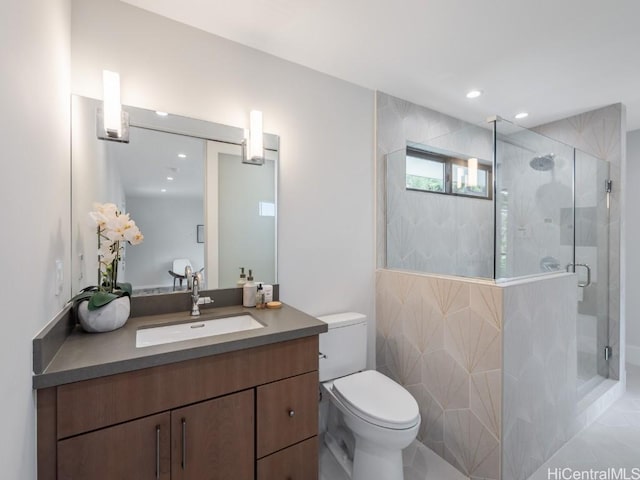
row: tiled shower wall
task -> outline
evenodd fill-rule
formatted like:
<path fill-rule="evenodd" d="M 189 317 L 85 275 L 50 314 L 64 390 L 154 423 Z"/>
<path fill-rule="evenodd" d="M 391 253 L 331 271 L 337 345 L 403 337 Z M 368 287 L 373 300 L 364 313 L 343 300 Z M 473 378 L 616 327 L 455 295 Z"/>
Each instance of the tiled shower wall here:
<path fill-rule="evenodd" d="M 418 401 L 422 420 L 418 439 L 470 478 L 524 480 L 541 465 L 581 427 L 577 422 L 576 373 L 576 276 L 566 274 L 498 285 L 487 282 L 379 270 L 377 274 L 377 352 L 378 369 L 406 387 Z"/>
<path fill-rule="evenodd" d="M 437 194 L 406 189 L 406 149 L 387 155 L 387 215 L 388 223 L 386 232 L 387 268 L 392 268 L 441 274 L 454 274 L 469 277 L 493 278 L 494 265 L 493 204 L 490 200 Z"/>
<path fill-rule="evenodd" d="M 576 395 L 577 367 L 576 339 L 577 295 L 576 277 L 567 273 L 549 277 L 540 277 L 524 282 L 515 282 L 503 285 L 503 373 L 502 474 L 502 480 L 524 480 L 548 459 L 577 432 L 577 399 Z"/>
<path fill-rule="evenodd" d="M 386 209 L 387 205 L 386 176 L 386 159 L 388 155 L 405 150 L 408 142 L 433 146 L 486 159 L 491 159 L 493 146 L 491 131 L 441 113 L 383 93 L 377 92 L 377 105 L 376 113 L 377 127 L 376 171 L 377 185 L 377 266 L 383 269 L 386 265 Z M 446 256 L 452 255 L 451 242 L 442 242 L 447 248 L 434 253 Z M 415 238 L 404 238 L 401 243 L 407 245 L 415 245 L 420 240 Z M 432 221 L 423 215 L 424 225 L 422 231 L 428 231 Z M 415 218 L 415 210 L 412 218 L 409 207 L 406 218 L 410 221 Z M 455 203 L 444 201 L 444 208 L 449 209 Z M 408 232 L 409 236 L 415 235 L 418 229 L 413 228 Z M 450 217 L 456 213 L 452 210 L 447 210 Z M 473 201 L 490 203 L 485 200 L 473 199 Z M 434 194 L 422 194 L 432 197 L 439 197 Z M 402 230 L 398 228 L 397 233 L 402 234 Z M 438 256 L 433 254 L 432 259 Z"/>
<path fill-rule="evenodd" d="M 377 359 L 378 369 L 403 385 L 413 394 L 419 404 L 422 421 L 418 436 L 419 440 L 471 478 L 500 479 L 501 402 L 502 288 L 486 283 L 380 270 L 377 274 Z"/>

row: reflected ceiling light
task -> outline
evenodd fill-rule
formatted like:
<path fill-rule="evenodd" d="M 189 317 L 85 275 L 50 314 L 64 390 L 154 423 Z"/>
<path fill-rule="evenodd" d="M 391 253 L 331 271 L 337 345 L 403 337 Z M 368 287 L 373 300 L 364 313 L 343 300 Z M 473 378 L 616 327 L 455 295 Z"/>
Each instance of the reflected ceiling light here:
<path fill-rule="evenodd" d="M 168 176 L 165 178 L 169 181 L 173 181 L 174 179 L 175 178 L 171 176 Z"/>
<path fill-rule="evenodd" d="M 478 184 L 478 158 L 471 158 L 467 160 L 468 170 L 467 186 L 472 187 L 476 187 Z"/>
<path fill-rule="evenodd" d="M 179 153 L 178 156 L 179 158 L 184 159 L 188 156 L 187 155 L 183 153 Z"/>
<path fill-rule="evenodd" d="M 123 112 L 120 101 L 120 78 L 119 73 L 105 70 L 103 72 L 103 105 L 98 110 L 97 134 L 100 139 L 116 141 L 128 143 L 129 137 L 128 112 Z"/>
<path fill-rule="evenodd" d="M 159 116 L 164 117 L 168 116 L 168 113 L 167 112 L 159 111 L 154 112 Z"/>
<path fill-rule="evenodd" d="M 476 98 L 482 95 L 483 92 L 480 90 L 470 90 L 466 95 L 467 98 L 471 99 Z"/>
<path fill-rule="evenodd" d="M 159 190 L 163 193 L 167 191 L 167 190 L 163 188 L 164 189 Z"/>
<path fill-rule="evenodd" d="M 264 164 L 263 124 L 263 116 L 261 111 L 254 110 L 250 112 L 250 126 L 249 130 L 245 132 L 243 163 L 258 165 Z"/>
<path fill-rule="evenodd" d="M 516 120 L 517 119 L 522 119 L 528 117 L 529 114 L 526 112 L 521 112 L 515 115 Z"/>

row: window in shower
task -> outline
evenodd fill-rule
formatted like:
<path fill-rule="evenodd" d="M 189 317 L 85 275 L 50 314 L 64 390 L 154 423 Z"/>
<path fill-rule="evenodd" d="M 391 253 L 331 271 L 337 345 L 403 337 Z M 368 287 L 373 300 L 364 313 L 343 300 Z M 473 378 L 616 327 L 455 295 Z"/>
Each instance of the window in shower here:
<path fill-rule="evenodd" d="M 474 157 L 468 158 L 462 158 L 431 151 L 425 151 L 414 148 L 408 147 L 406 154 L 406 189 L 453 195 L 492 199 L 492 170 L 491 163 Z"/>
<path fill-rule="evenodd" d="M 426 152 L 420 152 L 416 150 L 408 149 L 406 159 L 406 186 L 408 189 L 445 193 L 445 172 L 446 158 L 430 154 Z"/>

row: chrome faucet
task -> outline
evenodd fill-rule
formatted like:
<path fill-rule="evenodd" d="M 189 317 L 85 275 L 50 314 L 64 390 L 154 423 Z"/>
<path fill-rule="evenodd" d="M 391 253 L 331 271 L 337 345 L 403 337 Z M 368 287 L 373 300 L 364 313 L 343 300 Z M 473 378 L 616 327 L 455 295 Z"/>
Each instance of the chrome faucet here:
<path fill-rule="evenodd" d="M 191 290 L 192 307 L 191 312 L 191 316 L 200 316 L 199 304 L 198 302 L 200 297 L 199 295 L 200 285 L 202 277 L 200 272 L 193 273 L 193 272 L 190 266 L 185 266 L 185 276 L 187 280 L 188 289 Z"/>

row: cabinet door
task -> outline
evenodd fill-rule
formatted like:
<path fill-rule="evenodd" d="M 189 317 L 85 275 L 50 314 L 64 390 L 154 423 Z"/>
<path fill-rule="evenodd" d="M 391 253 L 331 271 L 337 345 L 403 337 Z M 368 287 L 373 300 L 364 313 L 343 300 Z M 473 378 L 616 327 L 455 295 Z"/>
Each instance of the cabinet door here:
<path fill-rule="evenodd" d="M 316 435 L 318 428 L 318 371 L 302 375 L 257 387 L 257 458 L 262 457 Z"/>
<path fill-rule="evenodd" d="M 172 448 L 172 480 L 254 480 L 254 391 L 252 389 L 171 411 Z"/>
<path fill-rule="evenodd" d="M 257 480 L 318 480 L 318 438 L 317 436 L 263 458 L 257 462 Z"/>
<path fill-rule="evenodd" d="M 59 441 L 57 450 L 58 460 L 58 480 L 170 480 L 170 413 L 163 413 Z"/>

